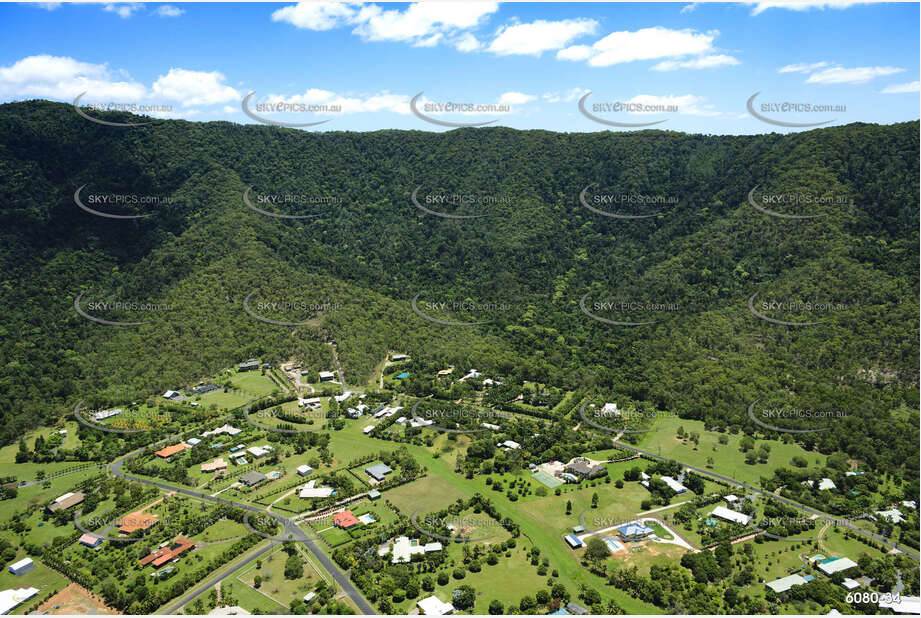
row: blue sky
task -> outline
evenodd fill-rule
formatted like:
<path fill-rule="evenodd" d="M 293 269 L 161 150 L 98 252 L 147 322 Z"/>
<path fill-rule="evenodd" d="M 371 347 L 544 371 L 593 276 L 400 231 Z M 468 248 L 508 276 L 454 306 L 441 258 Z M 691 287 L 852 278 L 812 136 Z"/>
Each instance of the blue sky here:
<path fill-rule="evenodd" d="M 579 99 L 596 119 L 623 124 L 660 122 L 653 128 L 719 134 L 802 131 L 756 118 L 745 105 L 755 92 L 752 108 L 770 121 L 796 123 L 900 122 L 919 118 L 919 3 L 866 4 L 839 0 L 834 2 L 760 3 L 494 3 L 484 2 L 358 3 L 29 3 L 0 5 L 0 102 L 36 98 L 70 102 L 85 91 L 81 104 L 154 105 L 153 116 L 255 123 L 241 108 L 242 98 L 254 91 L 247 107 L 255 116 L 282 123 L 328 122 L 305 130 L 360 130 L 391 129 L 448 130 L 411 112 L 410 100 L 422 91 L 415 109 L 430 120 L 460 123 L 486 122 L 516 128 L 564 131 L 633 130 L 596 121 L 579 111 Z M 485 111 L 445 112 L 437 106 L 446 103 L 488 107 Z M 801 104 L 832 106 L 825 111 L 804 111 Z M 288 104 L 290 111 L 277 113 L 265 104 Z M 797 103 L 796 111 L 778 104 Z"/>

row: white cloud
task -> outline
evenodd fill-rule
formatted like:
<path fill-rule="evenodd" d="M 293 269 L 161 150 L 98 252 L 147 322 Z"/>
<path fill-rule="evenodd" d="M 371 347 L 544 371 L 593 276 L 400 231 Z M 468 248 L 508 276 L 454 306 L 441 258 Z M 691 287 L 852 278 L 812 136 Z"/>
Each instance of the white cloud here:
<path fill-rule="evenodd" d="M 864 4 L 859 0 L 838 0 L 826 1 L 799 0 L 795 1 L 771 1 L 751 3 L 755 5 L 752 10 L 752 15 L 757 15 L 769 9 L 776 8 L 798 11 L 807 11 L 813 9 L 843 9 L 858 4 Z"/>
<path fill-rule="evenodd" d="M 196 105 L 208 105 L 227 102 L 240 99 L 241 95 L 234 89 L 224 83 L 225 78 L 223 74 L 217 71 L 208 72 L 187 70 L 179 68 L 171 68 L 167 75 L 161 76 L 153 83 L 153 90 L 155 94 L 166 99 L 178 101 L 185 107 Z"/>
<path fill-rule="evenodd" d="M 558 21 L 539 20 L 526 24 L 518 24 L 502 27 L 487 50 L 498 55 L 532 55 L 539 56 L 545 51 L 561 49 L 577 38 L 586 35 L 595 33 L 599 23 L 592 19 L 569 19 Z"/>
<path fill-rule="evenodd" d="M 921 91 L 921 81 L 915 81 L 901 84 L 895 84 L 885 87 L 881 92 L 886 94 L 909 93 L 917 92 Z"/>
<path fill-rule="evenodd" d="M 498 2 L 488 2 L 431 1 L 411 3 L 405 10 L 384 8 L 376 4 L 363 4 L 359 2 L 327 2 L 307 1 L 275 10 L 271 15 L 272 21 L 289 23 L 299 28 L 317 31 L 323 31 L 345 26 L 353 26 L 352 33 L 367 41 L 405 42 L 417 47 L 433 47 L 445 41 L 464 53 L 480 49 L 480 43 L 473 34 L 467 31 L 478 26 L 490 15 L 498 11 Z"/>
<path fill-rule="evenodd" d="M 30 2 L 26 4 L 49 11 L 55 10 L 61 6 L 63 2 Z"/>
<path fill-rule="evenodd" d="M 455 39 L 453 44 L 458 51 L 465 52 L 471 52 L 480 49 L 481 44 L 477 38 L 471 33 L 467 32 Z"/>
<path fill-rule="evenodd" d="M 145 6 L 141 3 L 134 2 L 136 3 L 109 3 L 105 4 L 104 11 L 116 13 L 120 17 L 125 19 L 131 17 L 134 12 L 142 10 Z"/>
<path fill-rule="evenodd" d="M 732 66 L 740 64 L 738 60 L 731 56 L 723 54 L 716 54 L 712 55 L 702 56 L 688 60 L 667 60 L 659 63 L 653 66 L 651 70 L 660 71 L 670 71 L 680 69 L 701 69 L 714 68 L 724 66 Z"/>
<path fill-rule="evenodd" d="M 698 5 L 698 3 L 694 2 L 683 7 L 680 12 L 681 14 L 690 13 L 695 11 Z"/>
<path fill-rule="evenodd" d="M 29 96 L 61 100 L 73 100 L 77 95 L 86 92 L 96 100 L 106 99 L 121 102 L 137 102 L 147 93 L 144 85 L 133 81 L 119 81 L 114 79 L 106 65 L 80 62 L 70 57 L 43 55 L 36 55 L 23 58 L 11 65 L 0 67 L 0 94 L 6 95 Z"/>
<path fill-rule="evenodd" d="M 494 2 L 439 2 L 415 2 L 405 10 L 385 10 L 374 4 L 363 5 L 359 12 L 351 21 L 357 24 L 354 33 L 369 41 L 396 41 L 417 43 L 438 33 L 447 34 L 469 29 L 479 25 L 484 18 L 498 10 L 498 4 Z"/>
<path fill-rule="evenodd" d="M 702 116 L 714 117 L 722 114 L 714 109 L 713 105 L 705 103 L 706 99 L 692 94 L 680 95 L 669 95 L 663 96 L 642 94 L 633 97 L 627 101 L 630 103 L 635 103 L 643 105 L 666 106 L 676 106 L 678 114 Z M 649 112 L 638 111 L 630 113 L 645 114 L 653 114 L 662 113 L 653 111 Z"/>
<path fill-rule="evenodd" d="M 240 108 L 236 106 L 225 105 L 224 107 L 223 105 L 223 112 L 228 113 L 236 113 L 240 111 Z"/>
<path fill-rule="evenodd" d="M 823 61 L 812 63 L 802 63 L 787 65 L 778 69 L 778 73 L 810 73 L 818 69 L 826 67 L 830 65 L 830 63 Z"/>
<path fill-rule="evenodd" d="M 340 106 L 342 114 L 388 111 L 403 114 L 410 113 L 409 102 L 411 97 L 407 95 L 393 94 L 386 92 L 363 97 L 338 94 L 332 91 L 312 88 L 303 93 L 289 96 L 271 94 L 266 97 L 265 102 L 317 105 Z M 316 114 L 330 114 L 334 112 L 317 111 Z"/>
<path fill-rule="evenodd" d="M 521 105 L 536 100 L 538 96 L 517 92 L 511 91 L 502 94 L 499 98 L 498 103 L 501 105 Z"/>
<path fill-rule="evenodd" d="M 289 23 L 299 28 L 320 31 L 329 30 L 348 23 L 356 14 L 350 3 L 340 2 L 301 2 L 297 4 L 284 7 L 273 12 L 271 16 L 272 21 Z"/>
<path fill-rule="evenodd" d="M 738 60 L 725 54 L 716 53 L 713 43 L 719 32 L 715 31 L 701 32 L 691 29 L 675 30 L 658 26 L 632 31 L 623 31 L 613 32 L 590 45 L 574 45 L 560 50 L 556 57 L 561 60 L 586 61 L 589 66 L 600 67 L 643 60 L 668 59 L 655 66 L 655 70 L 673 70 L 681 68 L 706 68 L 739 64 Z"/>
<path fill-rule="evenodd" d="M 556 55 L 556 58 L 560 60 L 581 61 L 586 60 L 591 57 L 594 53 L 591 46 L 585 45 L 575 45 L 559 50 Z"/>
<path fill-rule="evenodd" d="M 551 103 L 554 103 L 562 101 L 569 102 L 573 101 L 581 97 L 585 93 L 589 91 L 586 89 L 575 87 L 564 93 L 554 92 L 548 92 L 541 95 L 541 98 Z"/>
<path fill-rule="evenodd" d="M 182 9 L 172 5 L 165 4 L 159 6 L 155 12 L 155 13 L 161 17 L 176 17 L 180 16 L 186 12 Z"/>
<path fill-rule="evenodd" d="M 861 67 L 849 68 L 837 67 L 825 69 L 812 74 L 807 78 L 806 83 L 834 84 L 860 84 L 865 83 L 877 77 L 895 74 L 904 71 L 904 69 L 886 66 L 875 66 L 871 67 Z"/>

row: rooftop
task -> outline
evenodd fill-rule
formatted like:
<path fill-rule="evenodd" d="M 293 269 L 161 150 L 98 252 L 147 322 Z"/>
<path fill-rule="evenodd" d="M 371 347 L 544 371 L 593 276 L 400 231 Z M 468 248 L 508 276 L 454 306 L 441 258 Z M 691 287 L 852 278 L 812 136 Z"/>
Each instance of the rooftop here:
<path fill-rule="evenodd" d="M 168 446 L 154 453 L 161 458 L 167 458 L 171 456 L 184 450 L 190 447 L 184 443 Z"/>

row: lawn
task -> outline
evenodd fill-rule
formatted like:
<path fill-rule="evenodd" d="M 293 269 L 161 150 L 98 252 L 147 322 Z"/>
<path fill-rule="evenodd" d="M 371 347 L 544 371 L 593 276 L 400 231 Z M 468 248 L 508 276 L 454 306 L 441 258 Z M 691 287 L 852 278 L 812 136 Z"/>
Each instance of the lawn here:
<path fill-rule="evenodd" d="M 293 599 L 302 597 L 313 589 L 316 584 L 320 580 L 319 576 L 310 565 L 305 563 L 303 567 L 303 577 L 296 579 L 286 579 L 284 572 L 288 555 L 280 548 L 265 557 L 253 563 L 235 578 L 242 583 L 255 587 L 255 579 L 258 575 L 262 581 L 257 591 L 269 596 L 287 608 Z"/>
<path fill-rule="evenodd" d="M 378 453 L 383 450 L 392 450 L 398 446 L 391 442 L 369 438 L 362 433 L 362 429 L 369 424 L 377 424 L 377 421 L 372 421 L 367 416 L 354 420 L 348 419 L 344 429 L 331 432 L 329 450 L 335 458 L 333 465 L 337 467 L 345 465 L 357 458 Z"/>
<path fill-rule="evenodd" d="M 653 531 L 655 535 L 659 538 L 667 540 L 671 540 L 674 538 L 673 535 L 666 531 L 666 529 L 660 524 L 656 522 L 647 522 L 647 524 Z"/>
<path fill-rule="evenodd" d="M 35 565 L 32 571 L 19 576 L 13 575 L 5 566 L 0 576 L 0 590 L 7 590 L 13 588 L 23 588 L 34 587 L 39 589 L 39 594 L 19 606 L 10 613 L 15 614 L 21 614 L 28 610 L 34 604 L 50 595 L 52 591 L 60 591 L 70 582 L 63 576 L 43 564 L 33 557 Z M 20 553 L 12 563 L 27 557 L 24 553 Z"/>
<path fill-rule="evenodd" d="M 230 589 L 230 593 L 235 600 L 237 605 L 253 613 L 258 609 L 260 613 L 267 614 L 287 614 L 288 608 L 281 605 L 237 578 L 224 579 L 225 590 Z"/>
<path fill-rule="evenodd" d="M 52 521 L 43 522 L 42 515 L 45 505 L 55 498 L 70 490 L 82 480 L 96 476 L 102 471 L 98 468 L 93 468 L 72 473 L 49 481 L 51 487 L 43 488 L 44 483 L 18 489 L 18 496 L 14 499 L 0 501 L 0 521 L 9 521 L 14 513 L 22 513 L 34 507 L 34 511 L 25 521 L 28 528 L 21 537 L 27 541 L 39 544 L 50 541 L 57 536 L 69 535 L 74 531 L 74 527 L 70 524 L 60 527 L 54 526 Z M 14 537 L 11 530 L 4 535 L 8 538 Z M 72 513 L 78 507 L 68 512 Z"/>
<path fill-rule="evenodd" d="M 669 564 L 675 564 L 679 562 L 682 556 L 687 550 L 677 545 L 649 541 L 639 544 L 630 544 L 627 555 L 620 553 L 609 558 L 609 568 L 615 564 L 620 568 L 636 566 L 641 574 L 648 574 L 651 567 L 655 565 L 663 566 Z"/>
<path fill-rule="evenodd" d="M 199 540 L 206 543 L 210 543 L 232 539 L 244 536 L 249 533 L 247 528 L 243 524 L 227 519 L 219 521 L 205 529 L 203 532 L 196 536 L 195 540 Z"/>
<path fill-rule="evenodd" d="M 226 393 L 221 390 L 213 390 L 193 400 L 199 402 L 204 407 L 208 407 L 213 404 L 219 409 L 229 410 L 240 406 L 250 401 L 252 397 L 242 393 L 230 392 Z"/>
<path fill-rule="evenodd" d="M 771 450 L 767 463 L 750 465 L 745 463 L 743 454 L 738 448 L 743 435 L 706 431 L 701 421 L 668 417 L 659 419 L 650 432 L 643 436 L 637 446 L 662 456 L 698 467 L 712 470 L 738 480 L 758 486 L 761 476 L 771 477 L 777 467 L 789 467 L 792 456 L 801 456 L 811 463 L 824 463 L 825 457 L 817 452 L 809 452 L 794 443 L 786 444 L 779 440 L 756 440 L 756 450 L 762 443 L 769 445 Z M 679 427 L 684 427 L 686 432 L 698 432 L 700 436 L 699 445 L 694 445 L 689 439 L 681 440 L 676 435 Z M 728 438 L 728 444 L 719 444 L 718 440 L 721 435 Z M 713 467 L 708 467 L 708 457 L 713 459 Z"/>
<path fill-rule="evenodd" d="M 482 561 L 482 570 L 478 573 L 467 573 L 463 580 L 457 580 L 452 577 L 446 586 L 436 586 L 434 592 L 422 591 L 416 599 L 406 600 L 402 604 L 394 606 L 393 612 L 406 614 L 410 609 L 414 609 L 418 600 L 433 594 L 441 600 L 450 602 L 453 590 L 462 585 L 470 585 L 475 589 L 477 596 L 474 608 L 464 611 L 473 614 L 489 614 L 488 608 L 491 601 L 497 599 L 505 605 L 513 604 L 517 608 L 520 599 L 525 595 L 533 596 L 540 589 L 547 589 L 548 575 L 543 576 L 537 575 L 537 567 L 531 565 L 527 558 L 528 549 L 524 543 L 518 543 L 517 547 L 511 550 L 511 557 L 501 557 L 497 565 L 491 566 Z M 578 590 L 570 587 L 574 600 Z"/>
<path fill-rule="evenodd" d="M 441 509 L 449 505 L 458 498 L 466 497 L 467 493 L 457 488 L 455 484 L 438 475 L 431 474 L 423 478 L 387 491 L 382 497 L 387 499 L 397 507 L 402 513 L 408 517 L 418 510 L 420 515 Z"/>
<path fill-rule="evenodd" d="M 641 502 L 649 498 L 649 492 L 637 482 L 626 483 L 622 489 L 617 489 L 613 482 L 609 484 L 601 483 L 591 488 L 587 482 L 577 485 L 570 484 L 563 487 L 561 496 L 550 495 L 526 501 L 519 507 L 520 511 L 529 515 L 540 521 L 545 528 L 556 533 L 555 543 L 562 544 L 562 535 L 568 532 L 570 528 L 580 523 L 580 515 L 584 514 L 584 524 L 587 529 L 607 528 L 634 519 L 641 510 Z M 596 492 L 599 497 L 598 508 L 591 508 L 592 497 Z M 566 514 L 566 503 L 570 501 L 572 506 L 570 514 Z"/>
<path fill-rule="evenodd" d="M 274 391 L 280 391 L 282 390 L 272 379 L 257 372 L 242 372 L 234 375 L 230 380 L 233 387 L 253 397 L 262 397 L 268 395 Z"/>

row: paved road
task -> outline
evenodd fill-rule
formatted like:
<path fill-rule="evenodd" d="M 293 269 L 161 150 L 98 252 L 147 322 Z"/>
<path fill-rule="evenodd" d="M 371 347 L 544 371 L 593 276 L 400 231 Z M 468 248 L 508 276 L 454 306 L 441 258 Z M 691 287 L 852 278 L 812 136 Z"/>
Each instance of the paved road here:
<path fill-rule="evenodd" d="M 264 554 L 279 544 L 279 542 L 272 542 L 246 558 L 227 571 L 219 574 L 215 574 L 205 578 L 201 583 L 186 593 L 158 612 L 161 615 L 169 615 L 177 613 L 184 606 L 206 591 L 251 562 Z"/>
<path fill-rule="evenodd" d="M 714 472 L 678 462 L 683 466 L 702 475 L 740 486 L 752 492 L 784 503 L 790 506 L 823 518 L 837 524 L 837 525 L 866 536 L 891 548 L 895 548 L 919 560 L 919 554 L 915 550 L 895 543 L 880 535 L 856 526 L 848 521 L 840 519 L 785 497 L 780 496 Z M 621 442 L 613 441 L 615 446 L 641 454 L 662 461 L 673 461 L 666 458 Z"/>
<path fill-rule="evenodd" d="M 340 384 L 342 385 L 343 389 L 345 389 L 346 385 L 343 368 L 338 357 L 337 346 L 335 343 L 330 343 L 332 350 L 332 356 L 335 363 Z"/>
<path fill-rule="evenodd" d="M 303 530 L 289 519 L 274 512 L 273 516 L 284 522 L 284 538 L 290 536 L 296 541 L 300 541 L 314 556 L 330 574 L 346 594 L 352 600 L 362 613 L 372 615 L 377 613 L 334 562 L 305 534 Z M 122 467 L 125 461 L 134 457 L 141 453 L 145 449 L 140 449 L 115 460 L 111 465 L 112 474 L 118 477 L 149 485 L 155 486 L 166 491 L 171 491 L 207 501 L 222 503 L 255 513 L 264 513 L 265 509 L 244 503 L 208 495 L 199 491 L 176 485 L 134 476 L 123 472 Z M 241 564 L 227 573 L 224 577 L 240 568 Z M 167 442 L 173 439 L 168 438 L 160 442 Z M 201 590 L 208 589 L 205 585 Z M 211 586 L 216 582 L 212 581 Z"/>

